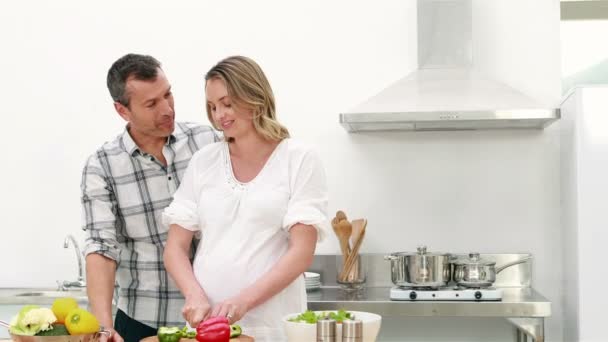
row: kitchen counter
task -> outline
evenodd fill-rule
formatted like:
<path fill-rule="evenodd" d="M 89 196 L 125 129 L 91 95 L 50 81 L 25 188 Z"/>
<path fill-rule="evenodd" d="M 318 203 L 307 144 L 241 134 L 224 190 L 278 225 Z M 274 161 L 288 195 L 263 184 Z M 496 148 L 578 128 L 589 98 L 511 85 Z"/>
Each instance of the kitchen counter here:
<path fill-rule="evenodd" d="M 517 253 L 481 254 L 482 259 L 494 260 L 498 266 L 524 259 L 528 261 L 506 268 L 497 275 L 493 286 L 503 290 L 503 297 L 501 301 L 487 302 L 463 301 L 390 301 L 390 290 L 393 285 L 390 266 L 384 258 L 384 254 L 362 254 L 362 263 L 367 266 L 366 289 L 359 293 L 349 293 L 340 289 L 336 283 L 338 264 L 341 259 L 335 255 L 316 255 L 310 271 L 320 274 L 322 286 L 319 290 L 308 291 L 308 308 L 312 310 L 334 310 L 342 308 L 348 310 L 373 312 L 384 316 L 417 317 L 489 317 L 504 318 L 515 327 L 517 341 L 527 341 L 544 342 L 544 320 L 552 314 L 551 302 L 532 288 L 532 260 L 527 259 L 533 255 L 526 253 Z M 451 254 L 456 257 L 467 255 Z"/>
<path fill-rule="evenodd" d="M 524 335 L 530 336 L 537 342 L 544 342 L 544 318 L 551 316 L 551 302 L 532 288 L 525 287 L 503 288 L 503 300 L 496 302 L 445 301 L 394 301 L 389 299 L 390 286 L 368 286 L 363 291 L 353 292 L 346 292 L 335 286 L 325 286 L 317 290 L 307 292 L 308 308 L 312 310 L 336 310 L 342 308 L 347 310 L 372 312 L 385 316 L 449 317 L 501 317 L 510 321 L 517 329 L 520 340 L 524 340 Z M 55 298 L 68 296 L 76 298 L 79 303 L 86 305 L 88 301 L 84 289 L 65 291 L 59 291 L 49 288 L 0 288 L 0 305 L 11 306 L 31 304 L 46 305 L 51 305 Z"/>
<path fill-rule="evenodd" d="M 56 298 L 69 297 L 75 298 L 80 304 L 84 304 L 88 303 L 88 300 L 85 289 L 78 289 L 63 291 L 59 291 L 55 288 L 0 288 L 0 305 L 24 305 L 28 304 L 47 305 L 51 305 Z"/>
<path fill-rule="evenodd" d="M 328 286 L 320 289 L 308 292 L 308 307 L 312 310 L 333 310 L 341 308 L 357 311 L 368 311 L 383 315 L 436 317 L 445 316 L 472 317 L 549 317 L 551 313 L 551 302 L 532 288 L 503 288 L 503 301 L 493 302 L 453 301 L 394 301 L 389 299 L 390 287 L 366 287 L 364 291 L 353 293 L 345 292 L 338 287 Z M 51 304 L 55 298 L 69 296 L 76 298 L 80 302 L 87 302 L 86 292 L 82 290 L 64 291 L 58 291 L 51 289 L 31 288 L 33 289 L 0 288 L 0 304 Z"/>
<path fill-rule="evenodd" d="M 394 301 L 389 299 L 390 287 L 369 287 L 358 293 L 349 293 L 332 286 L 308 292 L 308 307 L 312 310 L 336 310 L 342 308 L 349 310 L 374 312 L 381 315 L 402 316 L 435 317 L 455 316 L 460 317 L 502 317 L 506 318 L 521 317 L 533 317 L 542 318 L 551 316 L 551 302 L 540 294 L 531 288 L 503 288 L 503 301 L 489 302 L 461 301 Z"/>

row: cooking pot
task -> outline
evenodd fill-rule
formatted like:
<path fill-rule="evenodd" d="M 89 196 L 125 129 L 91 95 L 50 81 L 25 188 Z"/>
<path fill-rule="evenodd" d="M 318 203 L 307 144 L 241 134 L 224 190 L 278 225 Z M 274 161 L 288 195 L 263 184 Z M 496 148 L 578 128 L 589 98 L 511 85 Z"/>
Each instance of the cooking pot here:
<path fill-rule="evenodd" d="M 11 339 L 15 342 L 95 342 L 99 341 L 102 334 L 106 334 L 109 338 L 111 332 L 102 328 L 99 332 L 87 334 L 75 335 L 47 336 L 39 336 L 19 335 L 10 333 Z M 11 326 L 6 322 L 0 320 L 0 326 L 5 326 L 8 330 Z"/>
<path fill-rule="evenodd" d="M 416 253 L 410 252 L 397 252 L 385 256 L 384 259 L 391 261 L 391 277 L 394 284 L 401 287 L 426 288 L 438 288 L 446 285 L 450 280 L 451 275 L 449 259 L 450 254 L 444 253 L 429 253 L 426 246 L 419 246 Z"/>
<path fill-rule="evenodd" d="M 468 258 L 462 258 L 454 259 L 450 262 L 454 265 L 453 270 L 453 280 L 460 286 L 471 288 L 483 288 L 491 286 L 496 281 L 496 274 L 511 266 L 523 263 L 532 258 L 530 256 L 496 267 L 495 266 L 496 262 L 482 259 L 480 258 L 479 253 L 469 253 Z"/>

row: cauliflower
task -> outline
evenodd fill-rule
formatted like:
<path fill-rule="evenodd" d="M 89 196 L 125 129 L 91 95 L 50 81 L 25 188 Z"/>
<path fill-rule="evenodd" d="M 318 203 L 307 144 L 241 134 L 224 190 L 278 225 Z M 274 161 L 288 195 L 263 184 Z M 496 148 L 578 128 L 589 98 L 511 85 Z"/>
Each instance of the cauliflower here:
<path fill-rule="evenodd" d="M 11 327 L 10 329 L 11 333 L 22 335 L 34 335 L 41 331 L 46 331 L 52 329 L 52 325 L 57 319 L 51 310 L 47 308 L 42 308 L 32 305 L 24 307 L 17 316 L 14 317 L 11 321 Z"/>
<path fill-rule="evenodd" d="M 38 309 L 34 309 L 27 312 L 21 322 L 22 325 L 30 326 L 30 327 L 38 325 L 39 327 L 39 331 L 44 331 L 48 330 L 52 328 L 51 324 L 58 320 L 50 308 L 39 308 Z"/>

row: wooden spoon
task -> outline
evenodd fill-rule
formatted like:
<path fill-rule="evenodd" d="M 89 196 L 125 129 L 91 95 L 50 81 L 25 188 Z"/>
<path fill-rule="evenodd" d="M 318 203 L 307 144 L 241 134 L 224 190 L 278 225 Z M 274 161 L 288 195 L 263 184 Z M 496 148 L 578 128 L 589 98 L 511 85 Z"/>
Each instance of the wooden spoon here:
<path fill-rule="evenodd" d="M 337 237 L 340 244 L 340 248 L 342 252 L 343 256 L 344 255 L 345 249 L 343 248 L 343 244 L 341 238 L 342 234 L 339 222 L 340 222 L 340 220 L 337 216 L 333 218 L 331 222 L 332 227 Z"/>
<path fill-rule="evenodd" d="M 331 222 L 332 226 L 332 227 L 334 230 L 336 232 L 339 221 L 340 220 L 336 217 L 334 217 Z M 336 234 L 337 236 L 337 233 Z"/>
<path fill-rule="evenodd" d="M 336 217 L 338 220 L 339 221 L 343 220 L 347 220 L 347 216 L 346 215 L 343 211 L 339 210 L 336 213 Z"/>
<path fill-rule="evenodd" d="M 338 222 L 336 234 L 338 235 L 338 238 L 340 243 L 340 247 L 342 252 L 344 261 L 347 259 L 350 254 L 349 240 L 351 236 L 352 232 L 352 227 L 351 223 L 347 220 L 341 220 Z"/>

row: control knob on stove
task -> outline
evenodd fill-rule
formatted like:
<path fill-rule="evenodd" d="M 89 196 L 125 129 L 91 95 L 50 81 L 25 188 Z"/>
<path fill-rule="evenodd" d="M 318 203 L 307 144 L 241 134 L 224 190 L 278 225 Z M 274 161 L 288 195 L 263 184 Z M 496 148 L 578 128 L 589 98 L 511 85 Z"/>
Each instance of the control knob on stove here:
<path fill-rule="evenodd" d="M 480 300 L 482 298 L 482 294 L 481 291 L 476 291 L 474 295 L 475 297 L 475 299 Z"/>
<path fill-rule="evenodd" d="M 415 300 L 417 297 L 417 293 L 415 291 L 411 291 L 409 294 L 409 298 L 412 300 Z"/>

